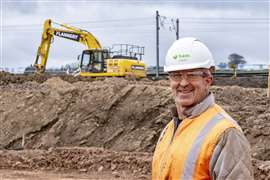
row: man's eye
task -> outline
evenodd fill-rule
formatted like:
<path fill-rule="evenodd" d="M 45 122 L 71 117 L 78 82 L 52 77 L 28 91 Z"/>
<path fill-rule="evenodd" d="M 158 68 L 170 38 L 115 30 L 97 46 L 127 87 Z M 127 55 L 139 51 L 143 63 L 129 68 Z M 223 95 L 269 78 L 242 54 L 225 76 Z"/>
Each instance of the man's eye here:
<path fill-rule="evenodd" d="M 197 77 L 203 75 L 200 73 L 189 73 L 191 74 L 187 74 L 187 76 L 192 77 Z"/>
<path fill-rule="evenodd" d="M 187 74 L 187 77 L 191 77 L 190 78 L 198 76 L 195 74 Z"/>
<path fill-rule="evenodd" d="M 180 74 L 174 74 L 173 77 L 178 77 L 179 78 L 180 77 L 181 79 L 182 75 Z"/>

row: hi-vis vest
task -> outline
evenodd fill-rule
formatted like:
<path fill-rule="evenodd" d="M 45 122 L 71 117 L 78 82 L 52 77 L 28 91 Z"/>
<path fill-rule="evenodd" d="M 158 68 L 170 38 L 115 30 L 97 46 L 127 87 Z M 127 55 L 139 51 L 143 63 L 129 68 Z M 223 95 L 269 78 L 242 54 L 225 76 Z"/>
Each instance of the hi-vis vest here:
<path fill-rule="evenodd" d="M 215 104 L 198 116 L 192 119 L 184 119 L 174 133 L 174 122 L 172 121 L 168 124 L 161 135 L 153 156 L 152 169 L 152 180 L 204 180 L 211 179 L 210 176 L 209 163 L 215 147 L 224 131 L 229 128 L 238 128 L 241 132 L 241 129 L 233 119 L 219 106 Z"/>

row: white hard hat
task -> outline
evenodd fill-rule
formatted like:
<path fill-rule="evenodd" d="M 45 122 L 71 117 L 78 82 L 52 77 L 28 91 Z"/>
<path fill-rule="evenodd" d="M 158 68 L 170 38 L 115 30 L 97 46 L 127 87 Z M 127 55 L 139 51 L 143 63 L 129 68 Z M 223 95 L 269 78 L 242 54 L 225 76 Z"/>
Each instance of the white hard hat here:
<path fill-rule="evenodd" d="M 207 47 L 201 42 L 195 38 L 189 37 L 187 38 L 182 38 L 174 42 L 172 46 L 169 49 L 167 53 L 165 62 L 164 71 L 167 72 L 182 70 L 194 69 L 199 68 L 205 68 L 209 69 L 211 67 L 215 66 L 213 58 L 211 53 Z"/>

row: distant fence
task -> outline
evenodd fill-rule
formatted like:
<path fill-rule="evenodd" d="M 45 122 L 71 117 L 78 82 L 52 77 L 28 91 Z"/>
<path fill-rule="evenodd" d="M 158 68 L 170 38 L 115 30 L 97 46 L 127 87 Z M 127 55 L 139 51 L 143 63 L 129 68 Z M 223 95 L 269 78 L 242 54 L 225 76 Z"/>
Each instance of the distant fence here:
<path fill-rule="evenodd" d="M 251 71 L 241 70 L 237 71 L 237 76 L 240 77 L 244 77 L 259 76 L 263 76 L 267 77 L 268 75 L 268 70 L 266 69 L 264 70 L 255 70 L 257 71 L 253 70 Z M 232 77 L 234 74 L 234 72 L 229 70 L 217 70 L 214 74 L 213 72 L 214 77 Z M 152 77 L 156 76 L 156 72 L 152 71 L 148 71 L 147 74 L 148 77 Z M 164 72 L 160 72 L 159 75 L 163 77 L 168 75 L 168 73 Z"/>

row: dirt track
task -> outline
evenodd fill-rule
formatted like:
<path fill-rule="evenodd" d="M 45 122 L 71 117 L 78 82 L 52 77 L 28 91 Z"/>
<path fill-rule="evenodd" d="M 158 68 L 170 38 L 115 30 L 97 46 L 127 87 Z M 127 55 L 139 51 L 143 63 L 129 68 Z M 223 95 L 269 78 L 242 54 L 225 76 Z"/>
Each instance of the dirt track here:
<path fill-rule="evenodd" d="M 118 173 L 104 172 L 95 172 L 87 173 L 69 172 L 71 171 L 65 172 L 45 171 L 38 171 L 12 170 L 0 170 L 0 180 L 132 180 L 137 178 L 133 177 L 131 176 L 133 175 L 123 173 L 123 174 Z M 144 178 L 139 178 L 142 179 Z"/>
<path fill-rule="evenodd" d="M 0 152 L 0 169 L 8 169 L 65 170 L 70 169 L 79 172 L 94 172 L 102 169 L 101 172 L 120 173 L 116 176 L 124 177 L 121 172 L 132 175 L 136 178 L 149 178 L 151 157 L 156 142 L 161 130 L 170 119 L 168 108 L 173 102 L 167 80 L 163 80 L 154 82 L 149 80 L 132 81 L 116 78 L 111 78 L 96 80 L 90 79 L 54 78 L 40 77 L 33 79 L 24 78 L 20 81 L 6 80 L 14 78 L 7 75 L 1 77 L 0 86 L 0 124 L 0 149 L 4 150 Z M 213 86 L 212 91 L 215 95 L 217 103 L 221 105 L 239 122 L 252 146 L 253 164 L 257 179 L 269 179 L 270 169 L 270 101 L 266 97 L 266 89 L 260 88 L 245 88 L 237 86 Z M 94 159 L 92 163 L 79 159 L 82 157 Z M 4 149 L 23 149 L 23 151 L 8 151 Z M 114 160 L 118 162 L 119 166 L 111 165 Z M 65 159 L 72 159 L 72 167 Z M 124 156 L 133 157 L 130 159 L 122 160 Z M 98 147 L 106 149 L 93 149 L 88 147 Z M 108 162 L 103 162 L 104 157 L 108 158 Z M 67 149 L 58 147 L 73 147 Z M 99 158 L 94 158 L 97 153 Z"/>
<path fill-rule="evenodd" d="M 37 173 L 38 176 L 44 176 L 44 171 L 51 173 L 51 178 L 55 178 L 57 174 L 62 177 L 65 176 L 69 176 L 75 179 L 79 178 L 92 179 L 127 179 L 150 179 L 150 165 L 152 154 L 140 152 L 135 153 L 111 151 L 100 148 L 85 148 L 73 147 L 71 148 L 51 148 L 48 150 L 35 150 L 13 151 L 0 151 L 0 158 L 2 162 L 0 166 L 3 170 L 0 173 L 16 176 L 16 174 L 11 174 L 11 169 L 18 170 L 27 170 L 42 171 Z M 8 171 L 4 169 L 9 169 Z"/>

